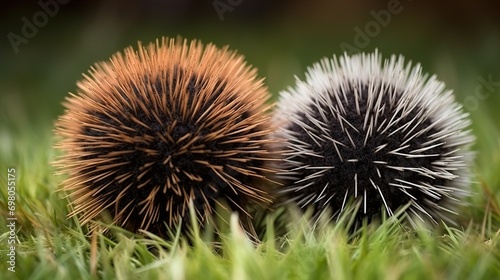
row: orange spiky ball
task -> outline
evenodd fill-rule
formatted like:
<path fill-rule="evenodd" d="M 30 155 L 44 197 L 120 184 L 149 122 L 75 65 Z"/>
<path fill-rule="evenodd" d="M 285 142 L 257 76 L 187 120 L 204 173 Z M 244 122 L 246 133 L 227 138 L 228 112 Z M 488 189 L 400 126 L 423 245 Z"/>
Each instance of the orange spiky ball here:
<path fill-rule="evenodd" d="M 265 163 L 273 157 L 270 150 L 272 129 L 269 119 L 268 91 L 257 77 L 255 69 L 247 65 L 242 56 L 225 48 L 219 49 L 210 43 L 204 47 L 199 41 L 164 38 L 144 47 L 140 42 L 137 51 L 130 47 L 122 53 L 116 53 L 109 61 L 96 64 L 78 85 L 78 92 L 67 98 L 64 105 L 67 110 L 57 121 L 55 131 L 60 138 L 56 145 L 64 154 L 54 163 L 59 172 L 69 176 L 63 183 L 63 189 L 68 192 L 73 209 L 69 216 L 77 215 L 82 224 L 92 224 L 105 213 L 112 218 L 115 224 L 133 231 L 146 230 L 162 236 L 180 224 L 184 233 L 189 220 L 189 205 L 192 200 L 198 222 L 202 226 L 214 216 L 217 204 L 248 217 L 247 205 L 251 203 L 269 203 L 272 199 L 262 187 L 274 171 Z M 252 232 L 252 225 L 245 225 L 247 231 Z"/>

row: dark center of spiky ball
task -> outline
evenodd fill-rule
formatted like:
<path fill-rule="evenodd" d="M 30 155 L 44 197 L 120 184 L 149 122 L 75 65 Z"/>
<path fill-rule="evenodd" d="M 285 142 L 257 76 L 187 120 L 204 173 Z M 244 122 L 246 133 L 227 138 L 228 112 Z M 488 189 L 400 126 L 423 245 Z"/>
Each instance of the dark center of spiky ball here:
<path fill-rule="evenodd" d="M 177 80 L 185 79 L 183 72 L 176 72 L 173 79 L 167 75 L 151 80 L 147 77 L 144 78 L 144 86 L 149 85 L 152 93 L 143 94 L 134 87 L 136 100 L 130 100 L 122 93 L 127 102 L 138 104 L 143 102 L 150 111 L 146 113 L 139 105 L 135 110 L 125 104 L 120 111 L 87 112 L 94 120 L 92 126 L 84 126 L 82 133 L 86 155 L 79 159 L 89 162 L 88 167 L 80 172 L 89 178 L 88 187 L 99 191 L 106 209 L 114 218 L 118 217 L 130 230 L 148 229 L 160 234 L 165 233 L 164 223 L 171 227 L 175 227 L 181 218 L 184 222 L 190 222 L 188 204 L 192 198 L 199 219 L 203 220 L 215 206 L 215 199 L 222 196 L 231 205 L 241 203 L 234 187 L 227 183 L 232 179 L 244 186 L 252 179 L 240 172 L 235 172 L 237 168 L 246 169 L 264 164 L 258 160 L 250 160 L 252 147 L 247 147 L 243 157 L 237 153 L 250 144 L 235 140 L 239 134 L 213 136 L 212 127 L 203 122 L 197 121 L 210 107 L 224 89 L 224 84 L 219 82 L 214 93 L 196 114 L 186 118 L 177 104 L 169 104 L 169 108 L 165 110 L 156 109 L 153 99 L 146 98 L 155 95 L 165 95 L 170 96 L 179 84 Z M 193 75 L 189 79 L 189 84 L 183 98 L 188 99 L 188 106 L 192 105 L 208 82 Z M 232 118 L 233 124 L 244 120 L 246 112 L 239 117 Z M 226 123 L 225 117 L 221 117 L 217 123 Z M 239 104 L 228 99 L 227 104 Z M 257 136 L 248 136 L 250 140 L 256 140 Z M 253 134 L 250 130 L 242 133 Z"/>
<path fill-rule="evenodd" d="M 436 135 L 437 129 L 431 128 L 432 120 L 425 116 L 425 110 L 419 106 L 403 109 L 401 93 L 390 87 L 385 89 L 375 88 L 370 91 L 365 84 L 358 91 L 358 101 L 356 99 L 352 88 L 343 89 L 346 95 L 340 94 L 341 98 L 335 99 L 332 92 L 332 103 L 324 102 L 317 102 L 314 112 L 309 114 L 302 112 L 297 115 L 300 122 L 294 122 L 287 128 L 293 135 L 290 146 L 295 154 L 289 157 L 289 167 L 298 178 L 287 192 L 289 196 L 304 208 L 312 206 L 318 212 L 328 207 L 335 213 L 340 213 L 352 198 L 360 200 L 359 214 L 370 217 L 379 215 L 383 207 L 390 215 L 398 208 L 412 201 L 432 204 L 443 198 L 443 194 L 434 189 L 444 186 L 448 179 L 440 178 L 432 173 L 436 168 L 435 163 L 449 151 L 433 139 Z M 376 95 L 371 102 L 380 101 L 378 105 L 369 105 L 368 94 Z M 333 105 L 337 101 L 343 104 Z"/>

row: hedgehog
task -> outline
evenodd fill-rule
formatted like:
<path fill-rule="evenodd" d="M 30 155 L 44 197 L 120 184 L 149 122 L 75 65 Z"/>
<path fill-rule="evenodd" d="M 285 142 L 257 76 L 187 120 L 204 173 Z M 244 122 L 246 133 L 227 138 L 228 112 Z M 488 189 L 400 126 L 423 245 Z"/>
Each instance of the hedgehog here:
<path fill-rule="evenodd" d="M 179 226 L 183 234 L 187 233 L 194 217 L 200 227 L 214 220 L 218 208 L 238 213 L 242 222 L 251 218 L 248 209 L 254 205 L 267 205 L 273 200 L 266 188 L 272 181 L 273 168 L 268 163 L 275 153 L 269 149 L 274 140 L 270 135 L 275 129 L 270 121 L 269 93 L 262 80 L 258 79 L 256 69 L 246 64 L 243 57 L 227 47 L 220 49 L 212 44 L 204 45 L 198 40 L 164 38 L 146 46 L 139 42 L 137 49 L 130 47 L 113 55 L 109 61 L 95 64 L 77 85 L 78 91 L 65 99 L 65 113 L 56 121 L 55 132 L 59 139 L 55 147 L 63 152 L 55 162 L 58 174 L 67 174 L 61 189 L 68 194 L 72 210 L 68 216 L 77 216 L 82 225 L 89 224 L 92 229 L 107 217 L 114 224 L 133 232 L 147 231 L 165 237 Z M 249 234 L 253 234 L 252 225 L 248 222 L 243 225 Z M 196 217 L 190 216 L 190 203 L 193 209 Z"/>
<path fill-rule="evenodd" d="M 384 61 L 378 51 L 373 53 L 364 53 L 323 59 L 307 69 L 305 82 L 297 78 L 295 86 L 281 92 L 273 120 L 281 126 L 280 135 L 286 141 L 283 145 L 285 159 L 280 163 L 279 177 L 287 183 L 278 191 L 278 197 L 284 204 L 303 210 L 310 209 L 315 220 L 326 214 L 328 220 L 338 219 L 350 204 L 359 206 L 353 220 L 359 225 L 364 219 L 368 222 L 395 215 L 398 210 L 403 212 L 404 219 L 414 227 L 418 225 L 433 226 L 443 223 L 456 224 L 457 215 L 470 193 L 470 167 L 474 153 L 469 149 L 475 140 L 469 128 L 471 122 L 459 103 L 455 102 L 452 90 L 445 90 L 445 84 L 435 77 L 423 73 L 420 64 L 405 63 L 404 57 L 394 55 Z"/>

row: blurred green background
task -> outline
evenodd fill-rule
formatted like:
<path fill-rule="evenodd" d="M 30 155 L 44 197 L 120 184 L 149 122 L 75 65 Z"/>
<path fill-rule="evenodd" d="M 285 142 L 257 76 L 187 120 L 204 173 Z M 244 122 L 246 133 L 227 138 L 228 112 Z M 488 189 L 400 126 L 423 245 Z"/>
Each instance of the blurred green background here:
<path fill-rule="evenodd" d="M 303 77 L 306 67 L 326 56 L 339 55 L 350 45 L 350 50 L 370 52 L 377 48 L 386 57 L 392 54 L 402 54 L 409 60 L 422 63 L 424 71 L 436 75 L 455 91 L 457 98 L 471 114 L 474 124 L 474 132 L 478 139 L 478 174 L 490 184 L 498 186 L 500 159 L 500 29 L 499 6 L 492 2 L 454 1 L 449 2 L 408 0 L 370 1 L 290 1 L 240 0 L 176 1 L 172 0 L 118 1 L 41 0 L 37 1 L 3 1 L 1 11 L 0 88 L 0 154 L 5 165 L 15 165 L 17 159 L 10 154 L 15 146 L 33 142 L 23 141 L 22 137 L 50 137 L 54 120 L 63 110 L 61 103 L 67 94 L 76 90 L 76 83 L 94 62 L 108 59 L 114 53 L 140 40 L 146 43 L 162 36 L 182 36 L 189 39 L 199 38 L 205 43 L 213 42 L 219 46 L 227 45 L 244 55 L 249 63 L 257 67 L 261 77 L 265 77 L 267 86 L 274 95 L 294 83 L 294 76 Z"/>

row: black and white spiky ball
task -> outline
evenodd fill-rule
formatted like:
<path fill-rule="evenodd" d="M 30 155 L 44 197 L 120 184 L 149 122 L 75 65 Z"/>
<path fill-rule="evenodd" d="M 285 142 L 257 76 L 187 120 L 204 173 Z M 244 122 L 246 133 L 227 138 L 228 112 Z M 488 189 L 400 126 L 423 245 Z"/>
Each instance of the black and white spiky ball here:
<path fill-rule="evenodd" d="M 283 128 L 280 136 L 286 139 L 286 158 L 280 168 L 286 170 L 281 174 L 288 182 L 279 192 L 284 201 L 302 208 L 312 208 L 315 215 L 319 216 L 328 209 L 332 219 L 341 214 L 350 200 L 358 201 L 360 206 L 356 217 L 371 219 L 380 215 L 383 210 L 390 216 L 405 205 L 408 219 L 412 225 L 423 221 L 427 223 L 454 222 L 458 210 L 467 195 L 470 178 L 469 166 L 473 156 L 468 147 L 475 141 L 469 129 L 470 121 L 445 85 L 434 77 L 423 74 L 420 66 L 405 62 L 402 56 L 383 60 L 379 52 L 370 54 L 346 55 L 323 60 L 308 69 L 305 81 L 297 80 L 295 87 L 281 93 L 275 119 Z"/>
<path fill-rule="evenodd" d="M 57 121 L 55 131 L 60 139 L 55 146 L 64 152 L 55 164 L 59 172 L 68 176 L 62 187 L 68 192 L 74 210 L 69 214 L 78 216 L 82 224 L 92 224 L 108 216 L 117 225 L 133 231 L 147 230 L 161 236 L 181 225 L 184 234 L 191 220 L 189 205 L 193 204 L 198 224 L 202 226 L 217 215 L 217 206 L 228 211 L 240 212 L 241 221 L 250 219 L 248 209 L 252 203 L 265 204 L 272 201 L 264 186 L 273 170 L 265 164 L 272 156 L 270 134 L 274 131 L 268 113 L 270 106 L 265 102 L 270 96 L 261 79 L 257 78 L 256 69 L 246 64 L 243 57 L 225 47 L 220 49 L 211 44 L 204 46 L 198 41 L 164 38 L 146 46 L 139 43 L 138 49 L 130 47 L 114 55 L 109 61 L 96 64 L 78 85 L 78 92 L 67 98 L 64 104 L 66 111 Z M 252 226 L 248 222 L 247 231 L 252 234 Z"/>

